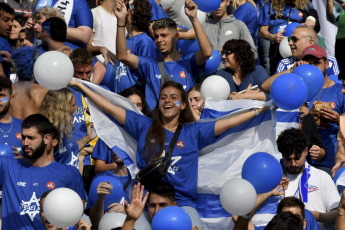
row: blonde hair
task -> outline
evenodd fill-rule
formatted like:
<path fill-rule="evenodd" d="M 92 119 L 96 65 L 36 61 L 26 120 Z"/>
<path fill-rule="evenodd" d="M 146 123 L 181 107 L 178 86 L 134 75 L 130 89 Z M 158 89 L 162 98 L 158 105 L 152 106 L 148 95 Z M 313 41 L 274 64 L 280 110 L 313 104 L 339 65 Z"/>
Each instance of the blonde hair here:
<path fill-rule="evenodd" d="M 72 119 L 73 117 L 70 113 L 71 104 L 74 97 L 73 92 L 66 88 L 58 90 L 51 90 L 47 93 L 42 102 L 40 109 L 40 113 L 48 118 L 51 123 L 56 127 L 59 133 L 60 143 L 60 147 L 62 147 L 62 140 L 65 135 L 69 138 L 72 137 L 72 126 L 73 128 Z"/>
<path fill-rule="evenodd" d="M 234 10 L 239 7 L 239 6 L 248 2 L 251 3 L 258 11 L 256 4 L 253 0 L 234 0 L 232 4 L 233 10 Z"/>
<path fill-rule="evenodd" d="M 56 8 L 48 7 L 42 7 L 37 10 L 34 16 L 35 21 L 36 20 L 40 20 L 43 16 L 47 19 L 54 17 L 57 17 L 65 21 L 64 15 L 57 9 Z"/>
<path fill-rule="evenodd" d="M 282 13 L 285 7 L 286 3 L 286 1 L 284 0 L 265 0 L 265 1 L 262 6 L 262 7 L 267 3 L 271 1 L 271 9 L 274 9 L 275 11 L 275 18 L 278 19 L 282 16 Z M 295 9 L 299 9 L 301 10 L 305 9 L 308 4 L 308 0 L 294 0 Z"/>

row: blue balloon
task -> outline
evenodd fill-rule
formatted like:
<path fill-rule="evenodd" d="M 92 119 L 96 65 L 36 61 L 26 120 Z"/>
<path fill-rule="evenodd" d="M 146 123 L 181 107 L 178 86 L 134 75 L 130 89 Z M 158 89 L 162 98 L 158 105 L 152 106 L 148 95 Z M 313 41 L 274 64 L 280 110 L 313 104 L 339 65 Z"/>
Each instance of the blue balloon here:
<path fill-rule="evenodd" d="M 221 54 L 216 50 L 212 50 L 212 54 L 210 58 L 207 60 L 203 69 L 204 72 L 208 74 L 212 74 L 212 73 L 216 72 L 221 62 Z"/>
<path fill-rule="evenodd" d="M 0 144 L 0 156 L 3 157 L 14 157 L 15 155 L 13 153 L 14 149 L 12 149 L 12 147 L 6 144 Z"/>
<path fill-rule="evenodd" d="M 333 180 L 335 184 L 337 180 L 340 176 L 345 170 L 345 167 L 341 167 L 335 174 L 334 178 L 333 179 Z"/>
<path fill-rule="evenodd" d="M 199 10 L 204 12 L 209 13 L 216 11 L 220 6 L 221 2 L 221 0 L 194 0 L 195 4 L 197 5 Z"/>
<path fill-rule="evenodd" d="M 177 50 L 179 50 L 183 52 L 181 53 L 188 54 L 195 53 L 200 50 L 200 48 L 196 39 L 191 40 L 183 39 L 179 39 L 176 44 Z"/>
<path fill-rule="evenodd" d="M 188 213 L 183 209 L 179 207 L 175 206 L 169 206 L 164 208 L 157 212 L 154 217 L 151 224 L 152 230 L 191 230 L 192 228 L 192 222 L 190 217 Z"/>
<path fill-rule="evenodd" d="M 97 194 L 97 186 L 98 186 L 100 182 L 105 182 L 109 181 L 111 186 L 113 187 L 110 194 L 106 195 L 104 202 L 104 210 L 107 211 L 109 210 L 108 206 L 113 203 L 120 203 L 120 202 L 124 196 L 123 187 L 119 180 L 111 176 L 102 175 L 94 178 L 91 184 L 90 189 L 89 195 L 93 203 L 95 203 L 97 199 L 98 195 Z"/>
<path fill-rule="evenodd" d="M 296 27 L 301 25 L 302 24 L 295 22 L 293 22 L 289 24 L 285 27 L 285 33 L 284 31 L 283 36 L 291 36 Z"/>
<path fill-rule="evenodd" d="M 307 86 L 303 79 L 299 75 L 294 74 L 286 73 L 288 74 L 283 74 L 277 77 L 273 82 L 270 91 L 271 97 L 276 106 L 282 109 L 287 110 L 293 110 L 298 108 L 303 105 L 307 98 L 308 91 Z"/>
<path fill-rule="evenodd" d="M 322 88 L 324 83 L 324 76 L 321 70 L 317 67 L 313 65 L 308 64 L 304 64 L 295 68 L 293 72 L 292 73 L 297 75 L 301 77 L 303 79 L 307 86 L 308 91 L 308 95 L 306 101 L 309 102 L 311 101 L 318 95 Z"/>
<path fill-rule="evenodd" d="M 276 188 L 279 184 L 282 178 L 283 174 L 282 168 L 279 162 L 276 158 L 269 154 L 264 152 L 257 152 L 247 158 L 243 165 L 242 170 L 242 178 L 248 181 L 253 185 L 256 190 L 258 194 L 266 193 Z"/>

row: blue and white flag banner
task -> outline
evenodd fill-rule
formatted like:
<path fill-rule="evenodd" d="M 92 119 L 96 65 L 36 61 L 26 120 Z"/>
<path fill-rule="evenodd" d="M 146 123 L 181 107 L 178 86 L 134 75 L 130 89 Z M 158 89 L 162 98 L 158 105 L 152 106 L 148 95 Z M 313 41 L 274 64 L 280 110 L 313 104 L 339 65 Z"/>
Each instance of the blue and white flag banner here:
<path fill-rule="evenodd" d="M 282 130 L 288 127 L 296 127 L 296 111 L 270 111 L 268 110 L 239 126 L 229 130 L 221 135 L 216 143 L 202 149 L 199 153 L 198 196 L 198 211 L 204 223 L 204 229 L 220 230 L 233 228 L 233 223 L 231 219 L 231 214 L 227 213 L 222 207 L 219 200 L 220 189 L 227 180 L 234 178 L 240 178 L 243 163 L 249 156 L 257 152 L 266 152 L 280 159 L 282 155 L 277 151 L 275 142 L 277 129 Z M 109 116 L 97 107 L 91 100 L 87 100 L 88 105 L 91 113 L 98 136 L 110 147 L 113 149 L 126 164 L 133 179 L 138 171 L 135 154 L 137 145 L 136 141 L 119 125 Z M 203 122 L 211 120 L 225 119 L 255 108 L 261 108 L 271 104 L 271 102 L 266 102 L 250 100 L 221 100 L 211 99 L 206 101 L 202 117 L 203 119 L 197 122 Z M 140 113 L 140 112 L 128 99 L 107 90 L 95 84 L 76 79 L 75 80 L 82 82 L 95 92 L 101 95 L 115 105 Z"/>

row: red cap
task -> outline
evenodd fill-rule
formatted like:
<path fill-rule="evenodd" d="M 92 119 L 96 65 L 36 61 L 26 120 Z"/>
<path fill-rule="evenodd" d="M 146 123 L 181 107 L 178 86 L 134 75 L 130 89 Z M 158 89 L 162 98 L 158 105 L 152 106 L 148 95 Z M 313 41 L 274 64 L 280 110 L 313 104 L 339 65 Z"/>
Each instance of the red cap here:
<path fill-rule="evenodd" d="M 312 45 L 304 49 L 302 56 L 302 60 L 307 56 L 312 56 L 320 59 L 323 58 L 327 59 L 327 54 L 325 50 L 325 49 L 320 46 L 316 45 Z"/>

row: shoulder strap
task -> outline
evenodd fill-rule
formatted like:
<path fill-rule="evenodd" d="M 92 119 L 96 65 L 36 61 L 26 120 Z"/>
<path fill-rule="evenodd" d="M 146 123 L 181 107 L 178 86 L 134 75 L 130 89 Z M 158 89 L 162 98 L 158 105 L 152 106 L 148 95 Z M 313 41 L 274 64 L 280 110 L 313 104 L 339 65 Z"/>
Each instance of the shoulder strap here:
<path fill-rule="evenodd" d="M 172 81 L 172 79 L 166 72 L 164 67 L 163 60 L 161 57 L 157 58 L 156 60 L 158 64 L 161 75 L 161 81 L 160 79 L 161 87 L 159 88 L 162 88 L 163 84 L 168 81 Z M 175 132 L 176 134 L 176 131 Z"/>
<path fill-rule="evenodd" d="M 173 151 L 178 138 L 181 130 L 182 126 L 183 125 L 179 124 L 170 143 L 167 154 L 165 155 L 164 162 L 166 162 L 170 163 L 171 158 L 172 154 Z"/>

